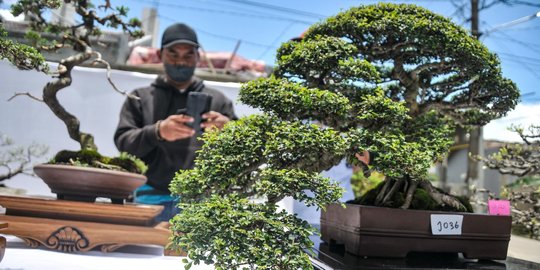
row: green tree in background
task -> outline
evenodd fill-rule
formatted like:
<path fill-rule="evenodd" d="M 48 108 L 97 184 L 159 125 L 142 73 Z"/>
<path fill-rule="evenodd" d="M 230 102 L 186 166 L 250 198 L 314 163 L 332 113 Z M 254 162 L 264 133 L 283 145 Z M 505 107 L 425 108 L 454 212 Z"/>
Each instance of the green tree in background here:
<path fill-rule="evenodd" d="M 498 153 L 493 154 L 487 158 L 480 158 L 487 167 L 498 170 L 500 173 L 514 175 L 520 177 L 517 181 L 509 185 L 505 186 L 501 195 L 511 201 L 512 205 L 512 218 L 513 228 L 516 233 L 523 234 L 531 238 L 540 240 L 540 126 L 533 125 L 526 128 L 513 126 L 509 129 L 519 134 L 524 143 L 510 143 L 501 148 Z"/>

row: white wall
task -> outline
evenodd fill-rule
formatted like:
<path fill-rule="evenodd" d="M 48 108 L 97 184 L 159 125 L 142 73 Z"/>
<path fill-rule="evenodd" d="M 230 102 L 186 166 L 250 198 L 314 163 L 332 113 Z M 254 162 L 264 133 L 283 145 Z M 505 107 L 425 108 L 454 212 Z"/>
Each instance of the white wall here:
<path fill-rule="evenodd" d="M 48 108 L 45 104 L 31 99 L 25 96 L 20 96 L 10 101 L 6 101 L 16 93 L 28 92 L 41 98 L 42 89 L 45 84 L 52 80 L 49 76 L 35 71 L 20 71 L 5 61 L 0 61 L 0 132 L 9 136 L 19 145 L 28 145 L 34 142 L 47 145 L 49 149 L 48 156 L 40 160 L 36 160 L 35 163 L 45 162 L 57 152 L 64 149 L 79 150 L 79 144 L 70 139 L 64 125 Z M 113 142 L 113 137 L 119 117 L 119 112 L 125 97 L 113 90 L 112 86 L 108 83 L 105 69 L 84 68 L 76 67 L 73 72 L 73 82 L 71 86 L 60 91 L 58 98 L 68 111 L 78 117 L 81 123 L 81 131 L 93 134 L 97 145 L 102 154 L 112 156 L 119 154 Z M 50 196 L 55 196 L 40 178 L 23 175 L 19 175 L 3 182 L 9 187 L 24 189 L 27 195 Z M 157 76 L 139 73 L 113 70 L 112 79 L 120 89 L 128 92 L 136 88 L 148 86 Z M 228 83 L 205 81 L 206 85 L 222 91 L 225 95 L 235 102 L 235 110 L 239 118 L 259 111 L 237 101 L 240 84 L 236 83 Z M 314 208 L 306 208 L 303 204 L 296 202 L 290 198 L 286 198 L 279 203 L 280 208 L 297 213 L 303 218 L 313 223 L 318 223 L 320 213 Z M 350 170 L 343 162 L 324 175 L 342 183 L 349 190 L 342 200 L 353 199 L 349 181 L 350 177 Z M 56 66 L 52 66 L 50 70 L 55 70 Z"/>
<path fill-rule="evenodd" d="M 79 144 L 70 139 L 64 124 L 53 114 L 45 104 L 31 99 L 25 96 L 20 96 L 8 102 L 7 100 L 16 93 L 28 92 L 41 98 L 42 88 L 47 82 L 52 81 L 51 77 L 39 72 L 18 70 L 6 61 L 0 61 L 0 132 L 12 138 L 17 145 L 28 145 L 33 142 L 49 146 L 49 151 L 46 158 L 37 162 L 43 162 L 50 158 L 57 152 L 64 149 L 79 150 Z M 81 131 L 93 134 L 97 145 L 102 154 L 112 156 L 118 153 L 113 141 L 113 135 L 118 122 L 119 112 L 125 97 L 113 90 L 112 86 L 108 83 L 105 69 L 83 68 L 76 67 L 73 72 L 73 82 L 71 86 L 60 91 L 58 97 L 60 101 L 68 111 L 78 117 L 81 123 Z M 156 75 L 113 70 L 112 79 L 119 88 L 128 92 L 136 88 L 147 86 L 155 79 Z M 9 187 L 26 189 L 28 195 L 51 195 L 50 190 L 40 179 L 20 175 L 4 182 Z M 207 85 L 220 90 L 235 102 L 235 110 L 240 117 L 257 111 L 253 108 L 237 103 L 237 98 L 240 84 L 236 83 L 208 82 Z M 56 65 L 51 63 L 51 70 L 56 70 Z"/>

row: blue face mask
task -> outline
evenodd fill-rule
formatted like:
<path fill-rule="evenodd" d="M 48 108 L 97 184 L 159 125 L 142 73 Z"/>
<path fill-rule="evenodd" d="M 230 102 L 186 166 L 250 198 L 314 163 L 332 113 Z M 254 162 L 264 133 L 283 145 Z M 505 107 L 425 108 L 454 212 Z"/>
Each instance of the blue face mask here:
<path fill-rule="evenodd" d="M 194 73 L 195 67 L 190 67 L 183 65 L 164 64 L 164 68 L 165 66 L 165 71 L 168 76 L 168 77 L 176 82 L 185 82 L 189 80 L 190 80 Z"/>

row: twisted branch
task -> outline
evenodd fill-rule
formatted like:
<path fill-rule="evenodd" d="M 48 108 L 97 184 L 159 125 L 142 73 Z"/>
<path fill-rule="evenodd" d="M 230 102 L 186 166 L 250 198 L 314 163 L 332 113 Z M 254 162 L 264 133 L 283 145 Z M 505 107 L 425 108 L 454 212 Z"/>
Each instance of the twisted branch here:
<path fill-rule="evenodd" d="M 28 96 L 30 98 L 40 102 L 44 102 L 43 100 L 33 95 L 28 92 L 24 92 L 26 93 L 13 93 L 15 94 L 6 101 L 10 101 L 12 100 L 18 96 Z"/>
<path fill-rule="evenodd" d="M 130 94 L 126 91 L 120 90 L 112 80 L 111 77 L 112 70 L 110 64 L 106 61 L 102 59 L 101 53 L 97 52 L 98 51 L 94 51 L 91 53 L 97 57 L 92 62 L 93 66 L 99 63 L 104 64 L 106 67 L 106 76 L 108 81 L 115 91 L 123 95 L 136 100 L 137 100 L 141 99 L 137 96 Z"/>

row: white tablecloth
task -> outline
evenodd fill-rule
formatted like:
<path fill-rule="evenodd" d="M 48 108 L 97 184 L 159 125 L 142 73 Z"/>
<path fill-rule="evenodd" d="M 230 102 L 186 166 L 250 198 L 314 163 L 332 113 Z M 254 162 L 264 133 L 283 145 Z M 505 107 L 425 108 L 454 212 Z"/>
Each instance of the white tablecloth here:
<path fill-rule="evenodd" d="M 153 246 L 145 247 L 131 246 L 122 248 L 115 252 L 108 253 L 104 253 L 98 250 L 94 251 L 75 253 L 64 253 L 43 248 L 30 248 L 25 245 L 23 241 L 16 237 L 3 235 L 7 240 L 7 247 L 2 262 L 0 262 L 0 270 L 46 270 L 50 269 L 59 270 L 93 270 L 97 269 L 102 270 L 118 270 L 127 269 L 132 270 L 143 269 L 148 270 L 155 269 L 164 270 L 171 269 L 180 270 L 184 269 L 181 260 L 185 257 L 166 256 L 160 255 L 164 252 L 162 248 Z M 194 266 L 191 269 L 209 270 L 214 268 L 212 266 L 204 265 Z"/>

